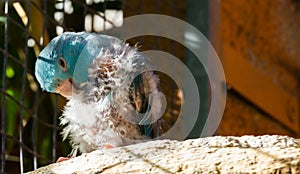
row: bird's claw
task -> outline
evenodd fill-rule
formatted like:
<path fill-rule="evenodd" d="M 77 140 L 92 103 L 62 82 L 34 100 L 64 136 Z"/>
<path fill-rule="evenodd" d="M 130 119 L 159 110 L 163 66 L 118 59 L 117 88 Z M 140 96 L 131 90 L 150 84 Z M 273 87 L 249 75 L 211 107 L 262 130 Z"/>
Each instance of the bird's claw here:
<path fill-rule="evenodd" d="M 57 161 L 55 162 L 57 163 L 69 160 L 70 159 L 72 158 L 64 157 L 59 157 Z"/>
<path fill-rule="evenodd" d="M 105 144 L 103 147 L 106 149 L 108 149 L 115 148 L 109 144 Z"/>

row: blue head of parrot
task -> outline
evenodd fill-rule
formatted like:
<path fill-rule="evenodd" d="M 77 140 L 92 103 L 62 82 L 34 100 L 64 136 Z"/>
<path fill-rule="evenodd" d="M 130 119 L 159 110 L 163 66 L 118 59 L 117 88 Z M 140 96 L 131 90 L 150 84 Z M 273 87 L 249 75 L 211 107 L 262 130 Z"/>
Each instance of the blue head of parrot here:
<path fill-rule="evenodd" d="M 36 62 L 35 69 L 35 75 L 42 89 L 51 92 L 57 92 L 56 90 L 60 85 L 63 82 L 67 80 L 74 81 L 79 83 L 87 80 L 87 73 L 88 67 L 92 59 L 96 56 L 96 52 L 91 51 L 87 47 L 88 40 L 90 40 L 93 35 L 88 33 L 83 32 L 77 33 L 70 32 L 66 32 L 54 38 L 40 53 Z"/>

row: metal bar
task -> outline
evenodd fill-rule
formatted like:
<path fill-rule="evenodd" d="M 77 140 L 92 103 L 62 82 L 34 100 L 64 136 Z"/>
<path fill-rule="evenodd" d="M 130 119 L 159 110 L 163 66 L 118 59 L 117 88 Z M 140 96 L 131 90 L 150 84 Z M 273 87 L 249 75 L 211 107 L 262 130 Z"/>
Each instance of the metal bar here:
<path fill-rule="evenodd" d="M 155 44 L 154 48 L 155 50 L 159 50 L 160 44 L 159 39 L 161 38 L 158 37 L 153 38 L 155 39 Z M 156 1 L 155 5 L 156 4 L 157 13 L 159 13 L 161 8 L 161 3 L 160 2 L 162 1 Z"/>
<path fill-rule="evenodd" d="M 38 119 L 37 117 L 38 113 L 39 99 L 40 93 L 40 89 L 38 88 L 35 95 L 34 108 L 34 110 L 32 130 L 31 135 L 32 133 L 32 143 L 34 155 L 33 160 L 33 169 L 36 170 L 37 168 L 37 155 L 36 157 L 37 151 L 37 147 L 35 139 L 35 131 L 36 123 Z M 43 12 L 42 10 L 43 18 L 42 31 L 39 45 L 42 47 L 43 47 L 45 39 L 44 37 L 45 33 L 46 24 L 47 18 L 47 4 L 46 0 L 43 0 Z M 56 129 L 55 127 L 54 129 Z"/>
<path fill-rule="evenodd" d="M 57 151 L 56 153 L 57 142 L 56 138 L 57 134 L 57 129 L 54 128 L 52 134 L 52 162 L 55 162 L 56 160 L 56 155 Z M 52 119 L 53 123 L 52 122 L 53 127 L 56 127 L 57 123 L 57 116 L 58 112 L 57 114 L 58 102 L 58 97 L 59 96 L 55 95 L 54 107 L 53 120 Z M 64 21 L 65 19 L 65 0 L 63 2 L 63 8 L 62 10 L 64 15 L 62 23 L 63 26 L 66 26 Z"/>
<path fill-rule="evenodd" d="M 83 6 L 83 10 L 84 22 L 84 26 L 86 22 L 87 9 L 86 6 L 87 5 Z M 84 29 L 85 31 L 85 28 Z"/>
<path fill-rule="evenodd" d="M 106 30 L 106 20 L 107 22 L 106 13 L 105 15 L 107 1 L 105 0 L 104 0 L 103 5 L 103 10 L 104 8 L 103 13 L 103 20 L 104 18 L 103 26 L 103 30 Z"/>
<path fill-rule="evenodd" d="M 129 9 L 138 13 L 140 13 L 140 11 L 135 8 L 131 5 L 129 4 L 131 3 L 125 3 L 128 1 L 124 0 L 123 1 L 124 6 L 123 4 L 124 8 L 125 8 L 126 5 L 126 8 L 130 8 Z"/>
<path fill-rule="evenodd" d="M 204 128 L 206 120 L 207 120 L 210 102 L 210 98 L 209 93 L 210 89 L 210 83 L 208 82 L 208 78 L 207 73 L 204 67 L 205 65 L 199 61 L 191 51 L 186 50 L 184 62 L 189 69 L 193 75 L 198 86 L 199 95 L 201 96 L 201 102 L 197 120 L 193 128 L 188 137 L 189 138 L 197 138 L 201 135 L 206 134 L 205 130 L 201 130 Z M 191 0 L 186 0 L 186 21 L 191 24 L 195 27 L 200 31 L 201 31 L 204 36 L 207 36 L 208 30 L 208 0 L 197 1 Z M 207 57 L 208 51 L 206 42 L 199 42 L 198 46 L 202 51 L 201 55 L 205 56 L 204 60 L 208 61 Z M 193 42 L 186 37 L 185 41 L 186 43 Z M 187 127 L 191 125 L 185 125 Z M 186 32 L 191 32 L 187 30 Z M 197 16 L 197 18 L 194 17 Z"/>
<path fill-rule="evenodd" d="M 2 156 L 1 163 L 1 173 L 5 173 L 5 165 L 6 161 L 5 157 L 6 139 L 6 98 L 5 100 L 6 96 L 4 93 L 2 96 L 2 113 L 1 122 L 2 120 L 1 129 L 2 133 L 3 131 L 1 138 L 2 141 L 1 146 L 1 158 Z M 6 21 L 4 27 L 4 48 L 5 54 L 4 52 L 3 67 L 3 85 L 3 90 L 6 91 L 6 71 L 8 55 L 8 22 L 7 18 L 8 14 L 8 0 L 5 1 L 4 10 Z"/>
<path fill-rule="evenodd" d="M 142 14 L 143 13 L 142 8 L 143 4 L 143 0 L 139 0 L 138 9 L 138 14 Z"/>
<path fill-rule="evenodd" d="M 33 113 L 32 112 L 32 111 L 25 107 L 21 102 L 17 100 L 12 96 L 4 91 L 4 90 L 0 88 L 0 92 L 6 95 L 6 97 L 10 98 L 10 99 L 20 106 L 24 107 L 24 110 L 27 111 L 29 116 L 35 114 Z M 55 126 L 52 124 L 47 123 L 42 120 L 38 118 L 36 118 L 39 123 L 49 128 L 54 128 L 58 130 L 62 130 L 62 128 L 58 126 Z"/>
<path fill-rule="evenodd" d="M 29 116 L 34 115 L 34 113 L 22 103 L 21 102 L 17 100 L 12 96 L 2 89 L 0 87 L 0 92 L 4 94 L 5 95 L 14 102 L 21 107 L 23 107 L 26 112 L 27 112 Z M 54 128 L 58 130 L 62 130 L 62 128 L 57 126 L 53 126 L 52 124 L 47 123 L 42 120 L 41 121 L 38 117 L 37 120 L 40 124 L 41 124 L 49 128 Z"/>
<path fill-rule="evenodd" d="M 36 2 L 32 1 L 31 3 L 35 8 L 46 16 L 48 17 L 45 19 L 49 19 L 49 21 L 53 23 L 55 25 L 57 25 L 61 27 L 65 30 L 66 30 L 66 27 L 64 25 L 60 25 L 59 22 L 56 21 L 53 17 L 54 16 L 50 16 L 46 13 L 48 12 L 43 10 L 46 8 L 46 5 L 44 9 L 38 6 L 40 5 L 36 4 Z"/>
<path fill-rule="evenodd" d="M 57 133 L 57 129 L 53 128 L 52 141 L 53 142 L 52 147 L 52 161 L 55 162 L 56 160 L 56 155 L 57 139 L 56 140 Z M 57 114 L 58 102 L 58 97 L 59 96 L 55 95 L 54 112 L 53 119 L 53 126 L 56 127 L 57 123 L 57 116 L 58 112 Z"/>
<path fill-rule="evenodd" d="M 34 155 L 41 160 L 45 160 L 46 162 L 51 163 L 51 160 L 48 159 L 41 155 L 37 153 L 33 153 L 35 152 L 33 151 L 27 146 L 23 143 L 22 143 L 24 150 L 25 150 L 29 153 Z M 16 138 L 16 137 L 6 134 L 5 135 L 6 139 L 10 139 L 14 141 L 16 143 L 20 144 L 19 139 Z M 0 130 L 0 134 L 4 135 L 3 134 L 5 133 L 1 131 Z"/>
<path fill-rule="evenodd" d="M 37 155 L 37 150 L 35 138 L 35 130 L 37 118 L 38 108 L 39 96 L 40 92 L 39 88 L 38 88 L 35 95 L 34 108 L 33 120 L 31 134 L 32 134 L 32 138 L 33 154 L 34 154 L 33 159 L 33 167 L 34 165 L 33 169 L 36 170 L 37 168 L 37 158 L 36 153 Z"/>
<path fill-rule="evenodd" d="M 19 101 L 14 97 L 6 92 L 4 88 L 1 89 L 0 87 L 0 92 L 4 94 L 6 97 L 10 99 L 21 107 L 23 107 L 25 111 L 29 113 L 30 115 L 31 113 L 30 109 L 25 106 L 24 104 Z"/>
<path fill-rule="evenodd" d="M 0 88 L 0 92 L 4 94 L 5 95 L 10 99 L 16 104 L 17 104 L 21 107 L 23 107 L 26 112 L 27 112 L 29 116 L 35 114 L 23 104 L 19 101 L 14 98 L 14 97 L 9 94 L 3 89 Z M 37 117 L 37 121 L 41 124 L 49 128 L 54 128 L 58 130 L 62 130 L 62 128 L 57 126 L 53 126 L 52 124 L 47 123 L 43 121 L 38 118 Z"/>
<path fill-rule="evenodd" d="M 23 32 L 24 30 L 24 33 L 29 35 L 31 38 L 32 39 L 37 43 L 39 42 L 33 37 L 34 36 L 30 34 L 29 31 L 27 31 L 25 27 L 24 27 L 20 24 L 14 19 L 8 16 L 7 19 L 7 21 L 11 22 L 21 29 Z M 3 14 L 1 11 L 0 14 Z M 41 48 L 40 46 L 39 48 Z"/>
<path fill-rule="evenodd" d="M 27 42 L 29 38 L 29 34 L 30 18 L 30 1 L 32 0 L 28 0 L 26 9 L 26 13 L 28 20 L 27 24 L 26 25 L 25 39 L 25 44 L 24 53 L 25 51 L 24 67 L 22 81 L 21 98 L 21 102 L 24 106 L 25 99 L 26 85 L 26 81 L 28 58 L 28 47 Z M 20 109 L 19 128 L 19 140 L 20 144 L 19 149 L 20 167 L 20 173 L 24 173 L 24 169 L 23 152 L 23 112 L 24 108 L 22 106 Z"/>
<path fill-rule="evenodd" d="M 39 43 L 38 39 L 37 41 L 36 38 L 29 33 L 29 31 L 27 31 L 25 27 L 24 27 L 20 24 L 14 19 L 8 16 L 7 19 L 7 21 L 11 22 L 18 27 L 27 34 L 29 34 L 30 37 L 35 40 L 36 43 Z M 56 25 L 60 26 L 64 28 L 65 31 L 66 29 L 66 27 L 62 25 L 61 25 L 52 18 L 51 17 L 47 15 L 47 19 L 48 19 L 55 25 Z M 0 12 L 1 15 L 6 15 L 2 12 Z M 39 45 L 38 45 L 40 49 L 43 48 Z"/>
<path fill-rule="evenodd" d="M 43 18 L 44 16 L 43 21 L 42 30 L 42 34 L 41 38 L 42 37 L 40 45 L 41 45 L 42 48 L 44 46 L 45 38 L 46 23 L 47 21 L 47 0 L 43 0 Z"/>
<path fill-rule="evenodd" d="M 21 68 L 24 68 L 24 66 L 22 62 L 12 55 L 8 53 L 6 53 L 4 49 L 0 48 L 0 52 L 4 53 L 2 54 L 6 54 L 9 56 L 7 57 L 13 60 L 13 61 L 23 67 Z M 34 75 L 34 73 L 29 69 L 28 68 L 28 73 L 32 75 L 33 77 Z"/>
<path fill-rule="evenodd" d="M 89 13 L 95 14 L 103 18 L 105 18 L 105 16 L 100 14 L 100 13 L 92 8 L 89 7 L 84 3 L 78 0 L 74 0 L 72 1 L 86 8 L 88 12 L 91 12 Z M 116 27 L 115 26 L 113 22 L 114 21 L 106 20 L 106 21 L 109 22 L 112 26 Z"/>
<path fill-rule="evenodd" d="M 174 101 L 172 102 L 170 102 L 170 106 L 172 109 L 176 109 L 176 104 L 174 104 L 175 99 L 176 100 L 177 91 L 174 90 L 178 87 L 172 83 L 171 82 L 172 86 L 171 89 L 174 91 L 170 93 L 171 97 L 171 101 Z M 173 16 L 177 16 L 177 14 L 176 5 L 174 1 L 172 1 L 172 3 L 168 0 L 165 2 L 169 3 L 169 4 L 172 8 L 172 14 Z M 176 55 L 176 52 L 175 45 L 174 41 L 170 40 L 171 48 L 172 55 Z M 171 114 L 171 118 L 174 118 L 172 119 L 172 123 L 173 125 L 176 121 L 176 116 L 174 112 L 169 113 Z M 184 59 L 183 56 L 182 59 Z M 180 90 L 179 87 L 178 90 Z"/>

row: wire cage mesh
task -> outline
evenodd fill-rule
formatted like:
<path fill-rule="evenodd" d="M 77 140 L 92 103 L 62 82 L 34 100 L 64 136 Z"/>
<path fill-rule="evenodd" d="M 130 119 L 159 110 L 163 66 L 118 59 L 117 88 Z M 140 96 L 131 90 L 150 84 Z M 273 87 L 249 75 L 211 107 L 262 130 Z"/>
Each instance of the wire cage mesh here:
<path fill-rule="evenodd" d="M 61 130 L 58 119 L 65 103 L 65 99 L 55 94 L 42 92 L 34 76 L 34 69 L 35 61 L 40 51 L 52 38 L 65 31 L 76 31 L 99 32 L 115 27 L 119 27 L 123 24 L 116 22 L 125 17 L 145 13 L 156 13 L 172 15 L 183 19 L 185 15 L 185 2 L 177 0 L 176 1 L 168 0 L 155 2 L 151 1 L 136 0 L 132 1 L 118 0 L 58 0 L 54 1 L 42 0 L 6 0 L 0 2 L 0 32 L 1 36 L 0 47 L 0 65 L 2 69 L 0 93 L 1 99 L 1 169 L 2 173 L 22 173 L 56 161 L 58 156 L 66 156 L 71 151 L 68 142 L 63 142 L 59 133 Z M 133 44 L 140 43 L 142 49 L 158 49 L 165 50 L 181 58 L 184 57 L 184 50 L 180 44 L 172 42 L 168 39 L 157 37 L 146 36 L 130 39 L 128 42 Z M 176 88 L 176 84 L 168 81 L 168 85 L 162 86 L 170 101 L 171 109 L 167 112 L 171 118 L 176 112 L 177 103 L 173 102 L 179 97 L 173 92 Z M 162 79 L 167 79 L 169 77 L 162 75 Z"/>

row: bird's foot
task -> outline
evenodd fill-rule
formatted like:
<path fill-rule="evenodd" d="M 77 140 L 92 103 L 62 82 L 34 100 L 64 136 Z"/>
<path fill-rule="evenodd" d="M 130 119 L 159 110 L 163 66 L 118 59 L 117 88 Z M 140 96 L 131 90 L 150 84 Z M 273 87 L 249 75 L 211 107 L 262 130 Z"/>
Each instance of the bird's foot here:
<path fill-rule="evenodd" d="M 103 147 L 106 149 L 115 148 L 109 144 L 105 144 Z"/>
<path fill-rule="evenodd" d="M 72 158 L 64 157 L 59 157 L 57 161 L 55 162 L 57 163 L 69 160 L 70 159 Z M 108 149 L 115 148 L 109 144 L 105 144 L 103 147 L 105 148 L 103 149 Z"/>
<path fill-rule="evenodd" d="M 72 158 L 64 157 L 59 157 L 57 161 L 55 162 L 57 163 L 69 160 L 70 159 Z"/>

